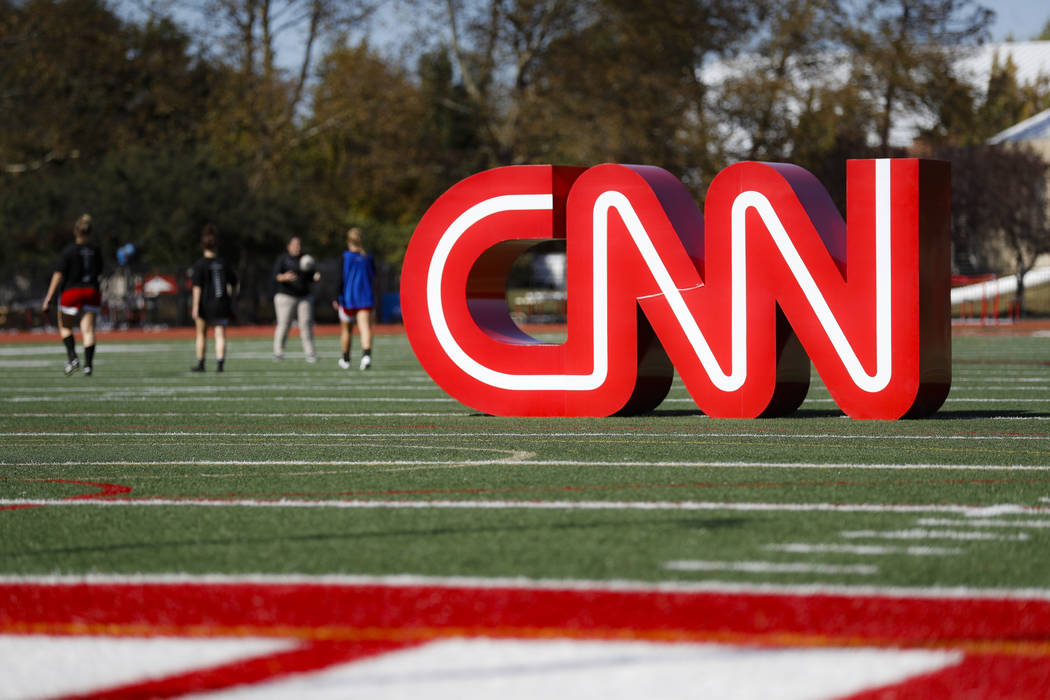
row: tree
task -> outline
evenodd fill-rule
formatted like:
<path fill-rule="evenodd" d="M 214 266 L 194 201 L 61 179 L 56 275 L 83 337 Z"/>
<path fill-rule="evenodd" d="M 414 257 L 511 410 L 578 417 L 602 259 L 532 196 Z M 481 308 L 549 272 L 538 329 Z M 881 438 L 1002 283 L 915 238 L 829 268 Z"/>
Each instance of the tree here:
<path fill-rule="evenodd" d="M 943 96 L 938 107 L 938 119 L 932 127 L 921 132 L 920 140 L 930 145 L 953 144 L 980 144 L 1006 129 L 1050 107 L 1050 76 L 1041 76 L 1030 84 L 1019 84 L 1017 76 L 1017 66 L 1009 55 L 1002 61 L 997 54 L 993 60 L 987 86 L 982 90 L 961 82 L 952 76 L 943 76 L 934 84 L 941 84 Z"/>
<path fill-rule="evenodd" d="M 528 123 L 544 159 L 585 165 L 605 161 L 654 163 L 665 167 L 697 190 L 725 164 L 719 117 L 712 110 L 710 89 L 701 70 L 709 60 L 730 56 L 743 48 L 755 30 L 763 4 L 738 0 L 660 0 L 643 4 L 627 0 L 598 0 L 582 19 L 579 30 L 554 42 L 538 68 L 537 99 Z"/>
<path fill-rule="evenodd" d="M 839 0 L 791 0 L 772 5 L 764 17 L 763 31 L 757 33 L 758 39 L 749 45 L 745 57 L 727 64 L 730 73 L 723 86 L 718 103 L 720 113 L 746 136 L 739 155 L 749 160 L 784 160 L 792 157 L 792 153 L 809 145 L 796 143 L 794 139 L 799 136 L 798 123 L 803 113 L 812 114 L 823 110 L 828 100 L 837 94 L 828 78 L 842 62 L 841 45 L 835 40 L 836 26 L 842 20 Z"/>
<path fill-rule="evenodd" d="M 957 267 L 969 271 L 1013 272 L 1017 278 L 1017 301 L 1024 312 L 1024 279 L 1040 255 L 1050 252 L 1050 165 L 1031 148 L 1011 145 L 970 145 L 942 148 L 935 155 L 952 163 L 952 235 Z"/>
<path fill-rule="evenodd" d="M 400 259 L 413 224 L 437 194 L 451 183 L 435 183 L 435 151 L 424 137 L 427 121 L 426 105 L 420 90 L 404 70 L 387 62 L 363 45 L 337 48 L 323 58 L 313 96 L 311 118 L 305 123 L 302 135 L 304 146 L 299 165 L 314 184 L 312 202 L 320 215 L 321 242 L 336 254 L 344 248 L 343 232 L 353 223 L 368 228 L 370 249 L 379 256 Z"/>
<path fill-rule="evenodd" d="M 458 108 L 475 119 L 479 126 L 480 145 L 489 166 L 530 161 L 529 117 L 535 112 L 537 74 L 550 47 L 560 39 L 575 33 L 590 3 L 573 0 L 489 0 L 471 3 L 460 0 L 443 0 L 449 53 L 460 79 L 465 99 Z"/>
<path fill-rule="evenodd" d="M 101 234 L 135 241 L 149 217 L 141 215 L 137 198 L 120 198 L 127 188 L 107 172 L 112 163 L 129 160 L 124 153 L 154 154 L 136 159 L 136 167 L 122 169 L 133 183 L 148 182 L 154 177 L 149 171 L 165 160 L 177 172 L 185 171 L 177 163 L 193 161 L 214 75 L 207 63 L 190 54 L 190 39 L 170 21 L 151 21 L 141 25 L 127 25 L 98 0 L 31 0 L 17 4 L 6 4 L 0 14 L 0 42 L 11 51 L 0 51 L 0 229 L 5 233 L 1 242 L 4 262 L 28 264 L 37 259 L 50 259 L 56 246 L 67 243 L 73 219 L 85 211 L 95 212 Z M 169 180 L 162 196 L 148 202 L 158 217 L 181 207 L 180 197 L 196 182 L 196 175 L 187 175 L 188 183 Z M 110 206 L 127 213 L 122 217 L 97 216 Z M 153 254 L 164 255 L 158 246 Z"/>
<path fill-rule="evenodd" d="M 897 115 L 903 110 L 931 109 L 936 113 L 945 94 L 954 95 L 952 91 L 944 92 L 945 78 L 955 75 L 955 60 L 961 50 L 984 40 L 994 14 L 970 0 L 867 0 L 858 6 L 844 37 L 854 56 L 852 80 L 870 92 L 876 109 L 878 142 L 883 151 L 890 147 L 891 130 Z"/>
<path fill-rule="evenodd" d="M 205 0 L 203 22 L 212 47 L 218 48 L 227 69 L 219 96 L 210 112 L 210 135 L 216 148 L 227 158 L 251 168 L 250 187 L 258 189 L 279 179 L 283 164 L 299 144 L 298 121 L 303 114 L 309 83 L 323 47 L 339 40 L 351 28 L 368 16 L 374 8 L 374 0 Z M 298 55 L 286 56 L 283 64 L 278 61 L 278 45 L 286 37 L 295 37 L 292 43 L 300 49 Z"/>
<path fill-rule="evenodd" d="M 124 104 L 124 92 L 126 33 L 121 21 L 98 0 L 30 0 L 24 3 L 7 3 L 0 15 L 0 34 L 4 47 L 0 54 L 0 162 L 9 173 L 31 170 L 50 162 L 103 152 L 118 141 L 119 129 L 114 129 L 114 117 L 118 117 Z"/>
<path fill-rule="evenodd" d="M 989 178 L 1011 175 L 1011 186 L 1008 191 L 1001 183 L 990 183 L 1002 198 L 1000 202 L 1000 226 L 1004 241 L 1013 255 L 1014 271 L 1017 278 L 1016 300 L 1019 313 L 1025 315 L 1025 275 L 1033 268 L 1038 257 L 1050 251 L 1050 199 L 1048 195 L 1050 165 L 1031 149 L 1023 148 L 1010 148 L 1002 155 L 1010 154 L 1004 160 L 1004 167 L 997 172 L 988 173 Z"/>

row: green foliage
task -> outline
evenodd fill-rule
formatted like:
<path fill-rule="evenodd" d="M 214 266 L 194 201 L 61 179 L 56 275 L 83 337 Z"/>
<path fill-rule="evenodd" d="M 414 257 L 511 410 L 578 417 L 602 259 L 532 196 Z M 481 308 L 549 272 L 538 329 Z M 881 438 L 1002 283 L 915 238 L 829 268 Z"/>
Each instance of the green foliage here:
<path fill-rule="evenodd" d="M 985 35 L 988 15 L 968 0 L 790 0 L 654 0 L 481 0 L 469 3 L 417 0 L 421 33 L 397 38 L 414 46 L 397 60 L 351 32 L 373 7 L 371 0 L 256 3 L 251 0 L 215 0 L 207 38 L 159 15 L 137 23 L 120 18 L 106 0 L 0 0 L 0 247 L 5 264 L 48 263 L 81 212 L 92 211 L 108 247 L 132 240 L 144 246 L 148 265 L 181 265 L 196 256 L 198 232 L 206 221 L 216 222 L 240 265 L 264 267 L 292 232 L 303 235 L 320 255 L 338 255 L 347 226 L 363 226 L 371 248 L 388 267 L 399 265 L 409 234 L 429 204 L 453 183 L 486 168 L 513 163 L 592 164 L 607 161 L 652 163 L 670 169 L 702 197 L 704 184 L 730 161 L 745 158 L 793 161 L 813 171 L 842 203 L 845 159 L 888 153 L 888 132 L 903 109 L 922 108 L 938 117 L 923 139 L 928 147 L 977 143 L 1050 105 L 1050 83 L 1021 84 L 1010 61 L 997 62 L 986 90 L 975 90 L 953 71 L 953 61 Z M 292 66 L 277 63 L 274 47 L 286 31 L 305 31 L 302 61 Z M 722 75 L 708 72 L 720 60 Z"/>

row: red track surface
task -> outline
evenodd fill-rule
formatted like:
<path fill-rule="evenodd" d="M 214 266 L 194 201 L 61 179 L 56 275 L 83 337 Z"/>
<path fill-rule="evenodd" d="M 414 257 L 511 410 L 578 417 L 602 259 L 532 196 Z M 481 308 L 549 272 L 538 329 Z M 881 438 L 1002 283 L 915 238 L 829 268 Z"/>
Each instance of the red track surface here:
<path fill-rule="evenodd" d="M 699 642 L 769 647 L 881 647 L 955 650 L 964 654 L 962 663 L 854 698 L 1045 698 L 1050 687 L 1050 600 L 972 599 L 823 594 L 801 595 L 424 586 L 232 583 L 147 583 L 135 584 L 110 583 L 0 584 L 0 634 L 215 637 L 273 637 L 299 640 L 302 645 L 290 651 L 108 690 L 90 697 L 165 697 L 272 679 L 445 638 L 458 637 L 537 639 L 639 640 L 668 643 Z"/>

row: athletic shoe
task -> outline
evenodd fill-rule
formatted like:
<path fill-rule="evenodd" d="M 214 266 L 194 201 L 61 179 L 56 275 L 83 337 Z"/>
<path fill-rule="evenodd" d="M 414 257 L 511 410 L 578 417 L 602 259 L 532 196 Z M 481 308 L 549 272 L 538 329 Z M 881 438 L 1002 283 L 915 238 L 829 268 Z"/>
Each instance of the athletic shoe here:
<path fill-rule="evenodd" d="M 351 367 L 351 363 L 347 360 L 341 358 L 338 360 L 338 364 L 341 369 L 348 369 Z"/>
<path fill-rule="evenodd" d="M 66 376 L 70 376 L 81 368 L 80 364 L 79 359 L 75 358 L 66 363 L 64 369 L 64 373 Z"/>
<path fill-rule="evenodd" d="M 206 371 L 204 366 L 202 365 L 196 365 L 192 367 L 191 368 L 190 372 L 204 372 Z"/>
<path fill-rule="evenodd" d="M 93 372 L 93 367 L 90 365 L 86 365 L 88 366 L 85 366 L 83 371 L 85 376 L 91 376 Z"/>
<path fill-rule="evenodd" d="M 312 364 L 317 363 L 318 359 L 316 355 L 310 355 L 305 358 L 307 363 L 308 363 Z"/>
<path fill-rule="evenodd" d="M 360 364 L 360 370 L 366 370 L 370 368 L 371 362 L 371 358 L 368 354 L 362 357 Z"/>
<path fill-rule="evenodd" d="M 273 360 L 274 362 L 278 362 L 283 361 L 284 357 L 283 355 L 279 354 L 274 354 L 273 356 Z"/>

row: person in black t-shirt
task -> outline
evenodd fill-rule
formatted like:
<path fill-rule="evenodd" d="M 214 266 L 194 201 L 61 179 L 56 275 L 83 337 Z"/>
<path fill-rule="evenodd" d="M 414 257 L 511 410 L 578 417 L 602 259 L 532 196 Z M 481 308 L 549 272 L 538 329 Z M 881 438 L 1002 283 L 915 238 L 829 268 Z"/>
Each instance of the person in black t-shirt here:
<path fill-rule="evenodd" d="M 232 291 L 237 282 L 236 274 L 218 253 L 218 242 L 214 225 L 208 224 L 202 232 L 201 243 L 203 255 L 191 268 L 192 290 L 192 316 L 196 325 L 196 336 L 195 345 L 197 364 L 191 371 L 205 372 L 206 337 L 208 326 L 214 327 L 217 371 L 223 372 L 227 345 L 225 329 L 233 316 Z"/>
<path fill-rule="evenodd" d="M 287 244 L 286 251 L 277 258 L 273 268 L 272 279 L 275 284 L 274 302 L 276 323 L 273 347 L 274 360 L 283 360 L 285 344 L 291 324 L 293 313 L 297 316 L 301 341 L 307 362 L 313 363 L 317 361 L 313 337 L 314 319 L 312 288 L 314 282 L 320 279 L 320 275 L 311 264 L 304 264 L 304 261 L 313 261 L 312 257 L 303 256 L 301 238 L 294 235 Z"/>
<path fill-rule="evenodd" d="M 90 376 L 93 372 L 93 361 L 96 342 L 95 333 L 95 319 L 101 308 L 100 278 L 103 264 L 100 249 L 91 243 L 92 221 L 90 214 L 83 214 L 76 222 L 73 230 L 75 242 L 68 245 L 61 251 L 53 273 L 47 293 L 42 304 L 42 312 L 48 313 L 55 295 L 60 289 L 58 323 L 61 338 L 67 352 L 67 362 L 63 371 L 68 376 L 82 368 L 75 350 L 73 328 L 78 318 L 83 340 L 85 361 L 83 374 Z"/>

